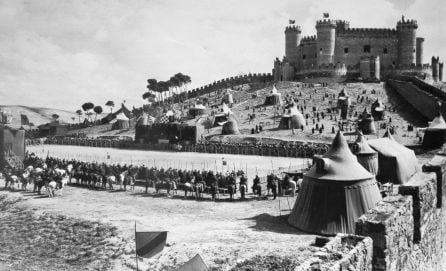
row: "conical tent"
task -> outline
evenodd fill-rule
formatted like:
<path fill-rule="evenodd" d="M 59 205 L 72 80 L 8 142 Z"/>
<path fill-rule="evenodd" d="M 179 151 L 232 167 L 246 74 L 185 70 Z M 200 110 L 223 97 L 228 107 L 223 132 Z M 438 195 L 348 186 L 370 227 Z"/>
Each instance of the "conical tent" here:
<path fill-rule="evenodd" d="M 378 158 L 379 164 L 378 173 L 376 177 L 379 182 L 384 183 L 390 182 L 397 184 L 405 184 L 414 174 L 420 170 L 419 163 L 415 155 L 414 151 L 404 146 L 393 139 L 389 133 L 390 137 L 386 137 L 370 140 L 368 142 L 371 147 L 378 152 Z"/>
<path fill-rule="evenodd" d="M 240 134 L 240 133 L 237 122 L 231 113 L 228 117 L 228 121 L 227 122 L 223 124 L 222 131 L 222 135 L 229 135 Z"/>
<path fill-rule="evenodd" d="M 362 167 L 350 150 L 345 138 L 339 130 L 336 136 L 329 151 L 321 157 L 315 157 L 315 162 L 311 168 L 304 176 L 301 189 L 293 209 L 287 221 L 293 226 L 303 231 L 308 232 L 325 235 L 334 235 L 338 233 L 355 233 L 355 222 L 357 218 L 375 206 L 375 204 L 381 200 L 381 196 L 374 176 Z"/>
<path fill-rule="evenodd" d="M 290 108 L 288 113 L 283 115 L 279 123 L 279 129 L 290 129 L 294 128 L 295 129 L 299 129 L 306 126 L 305 118 L 304 117 L 299 111 L 296 106 L 294 106 Z"/>
<path fill-rule="evenodd" d="M 440 112 L 439 111 L 437 115 L 429 124 L 429 125 L 425 130 L 425 134 L 424 134 L 422 146 L 425 148 L 438 148 L 442 146 L 446 141 L 446 123 Z"/>
<path fill-rule="evenodd" d="M 265 100 L 264 105 L 282 105 L 282 99 L 281 95 L 277 90 L 274 84 L 270 95 L 267 96 Z"/>
<path fill-rule="evenodd" d="M 373 117 L 367 111 L 367 109 L 364 109 L 364 111 L 358 121 L 358 130 L 360 130 L 363 134 L 367 135 L 376 133 L 376 130 Z"/>
<path fill-rule="evenodd" d="M 379 166 L 378 157 L 378 153 L 370 147 L 365 138 L 361 132 L 359 132 L 358 137 L 354 145 L 353 146 L 353 152 L 357 157 L 359 163 L 367 170 L 371 173 L 376 176 L 378 173 Z"/>
<path fill-rule="evenodd" d="M 385 107 L 383 103 L 378 99 L 372 104 L 371 108 L 371 112 L 374 119 L 375 120 L 383 120 L 385 115 Z"/>

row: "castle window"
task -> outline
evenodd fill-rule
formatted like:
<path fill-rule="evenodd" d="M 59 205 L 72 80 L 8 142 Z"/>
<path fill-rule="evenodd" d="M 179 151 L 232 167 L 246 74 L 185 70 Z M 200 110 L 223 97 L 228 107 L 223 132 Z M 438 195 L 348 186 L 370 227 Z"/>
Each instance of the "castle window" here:
<path fill-rule="evenodd" d="M 365 45 L 363 49 L 364 53 L 370 53 L 371 49 L 370 45 Z"/>
<path fill-rule="evenodd" d="M 344 54 L 348 54 L 349 50 L 348 48 L 344 48 Z"/>
<path fill-rule="evenodd" d="M 384 48 L 383 51 L 384 54 L 388 54 L 388 49 L 386 48 Z"/>
<path fill-rule="evenodd" d="M 305 53 L 302 57 L 302 59 L 306 59 L 306 55 Z"/>

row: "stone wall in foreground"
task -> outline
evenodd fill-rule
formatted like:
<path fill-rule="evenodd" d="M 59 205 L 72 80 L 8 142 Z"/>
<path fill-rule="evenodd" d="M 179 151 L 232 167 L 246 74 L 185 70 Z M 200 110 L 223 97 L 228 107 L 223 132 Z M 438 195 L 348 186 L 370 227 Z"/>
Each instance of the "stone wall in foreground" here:
<path fill-rule="evenodd" d="M 389 271 L 406 270 L 446 270 L 443 263 L 444 257 L 446 213 L 442 207 L 444 200 L 444 181 L 446 174 L 446 157 L 437 156 L 423 167 L 423 171 L 413 176 L 408 183 L 395 187 L 397 194 L 385 198 L 374 208 L 359 218 L 356 224 L 356 235 L 367 236 L 373 240 L 373 253 L 372 270 L 385 270 Z"/>
<path fill-rule="evenodd" d="M 423 171 L 416 174 L 404 185 L 394 186 L 392 195 L 386 197 L 372 209 L 358 219 L 356 223 L 356 235 L 337 235 L 312 257 L 296 267 L 294 271 L 308 271 L 312 270 L 331 271 L 357 270 L 364 271 L 405 271 L 432 270 L 439 271 L 446 270 L 445 260 L 446 222 L 446 214 L 444 206 L 445 198 L 446 156 L 435 156 L 430 162 L 423 166 Z M 324 238 L 318 237 L 316 241 Z"/>

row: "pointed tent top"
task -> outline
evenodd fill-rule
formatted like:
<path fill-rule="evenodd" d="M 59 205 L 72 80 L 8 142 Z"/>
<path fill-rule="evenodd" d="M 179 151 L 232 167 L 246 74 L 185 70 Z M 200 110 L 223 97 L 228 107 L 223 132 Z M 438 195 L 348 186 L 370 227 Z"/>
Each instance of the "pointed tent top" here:
<path fill-rule="evenodd" d="M 280 95 L 280 93 L 278 93 L 278 89 L 277 91 L 276 87 L 274 83 L 271 93 L 274 95 Z"/>
<path fill-rule="evenodd" d="M 358 136 L 355 142 L 356 146 L 357 146 L 357 150 L 355 154 L 369 154 L 376 153 L 368 144 L 366 139 L 362 133 L 363 132 L 358 132 Z"/>
<path fill-rule="evenodd" d="M 374 177 L 371 174 L 359 164 L 355 155 L 351 152 L 347 142 L 340 130 L 339 130 L 335 137 L 329 150 L 321 157 L 316 159 L 316 161 L 309 171 L 304 176 L 322 180 L 345 181 L 356 181 L 370 179 Z"/>
<path fill-rule="evenodd" d="M 347 93 L 344 87 L 340 92 L 338 96 L 340 97 L 344 96 L 345 97 L 349 95 Z"/>
<path fill-rule="evenodd" d="M 392 134 L 389 127 L 387 127 L 385 132 L 383 136 L 383 138 L 387 138 L 391 140 L 396 141 L 392 135 Z"/>
<path fill-rule="evenodd" d="M 440 112 L 440 110 L 437 114 L 437 115 L 430 123 L 429 121 L 429 125 L 427 129 L 428 130 L 446 130 L 446 123 Z"/>

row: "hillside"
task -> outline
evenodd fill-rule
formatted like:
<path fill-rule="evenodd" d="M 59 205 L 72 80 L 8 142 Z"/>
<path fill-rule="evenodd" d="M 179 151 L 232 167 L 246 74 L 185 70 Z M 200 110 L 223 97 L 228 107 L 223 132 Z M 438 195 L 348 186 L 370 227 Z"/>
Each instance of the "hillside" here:
<path fill-rule="evenodd" d="M 241 135 L 221 136 L 221 127 L 214 127 L 205 131 L 204 137 L 215 141 L 232 142 L 267 142 L 274 144 L 283 140 L 291 140 L 320 141 L 331 142 L 334 135 L 332 129 L 338 130 L 339 113 L 328 113 L 329 109 L 336 106 L 338 93 L 344 88 L 352 100 L 351 112 L 352 116 L 345 128 L 344 132 L 351 141 L 356 137 L 354 134 L 357 118 L 356 114 L 361 114 L 365 108 L 370 112 L 371 104 L 378 98 L 387 108 L 385 120 L 375 124 L 378 131 L 378 138 L 384 134 L 384 128 L 378 126 L 389 124 L 396 130 L 398 140 L 406 144 L 413 144 L 418 141 L 416 129 L 408 132 L 408 126 L 423 127 L 427 125 L 426 120 L 420 117 L 405 100 L 391 90 L 386 88 L 384 83 L 331 83 L 327 86 L 306 87 L 297 82 L 278 82 L 276 86 L 283 99 L 296 99 L 299 109 L 303 109 L 304 115 L 308 114 L 308 125 L 303 131 L 296 129 L 294 134 L 289 130 L 277 129 L 285 107 L 263 106 L 266 97 L 271 92 L 272 84 L 246 84 L 242 87 L 237 85 L 231 92 L 236 102 L 231 109 L 237 121 Z M 221 108 L 221 103 L 226 90 L 222 90 L 187 100 L 181 104 L 175 104 L 172 106 L 186 118 L 188 108 L 199 101 L 205 104 L 209 111 L 219 112 Z M 112 130 L 110 125 L 101 125 L 80 130 L 78 131 L 92 137 L 110 135 L 119 135 L 134 136 L 134 127 L 124 130 Z M 210 115 L 192 119 L 183 118 L 188 124 L 202 123 L 208 118 L 212 120 Z M 251 130 L 258 125 L 262 125 L 263 131 L 251 135 Z M 317 116 L 313 111 L 313 107 L 319 112 L 325 112 L 325 117 L 318 120 Z M 256 114 L 255 120 L 249 121 L 248 114 Z M 326 127 L 323 132 L 319 133 L 316 128 L 322 126 Z M 368 138 L 375 138 L 377 135 L 369 135 Z M 314 135 L 311 128 L 315 128 Z"/>
<path fill-rule="evenodd" d="M 50 122 L 53 120 L 52 115 L 55 114 L 59 115 L 59 121 L 62 123 L 79 123 L 78 115 L 74 112 L 63 110 L 51 108 L 47 108 L 33 107 L 18 105 L 0 105 L 0 110 L 9 110 L 12 115 L 12 122 L 10 126 L 18 128 L 21 127 L 21 114 L 26 115 L 31 123 L 33 123 L 35 127 L 42 124 Z M 30 127 L 26 126 L 23 128 L 27 129 Z M 84 119 L 81 117 L 81 121 Z"/>

